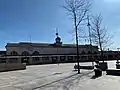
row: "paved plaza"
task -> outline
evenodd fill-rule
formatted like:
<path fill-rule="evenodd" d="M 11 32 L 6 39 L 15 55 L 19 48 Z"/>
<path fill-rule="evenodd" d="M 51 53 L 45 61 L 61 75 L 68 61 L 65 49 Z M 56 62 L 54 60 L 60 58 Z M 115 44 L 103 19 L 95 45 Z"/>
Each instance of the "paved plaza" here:
<path fill-rule="evenodd" d="M 91 70 L 81 70 L 81 74 L 77 74 L 77 71 L 74 71 L 73 66 L 74 68 L 74 63 L 68 63 L 66 64 L 58 64 L 40 65 L 27 66 L 27 69 L 25 70 L 14 71 L 6 72 L 1 72 L 0 75 L 0 90 L 120 90 L 120 76 L 110 76 L 105 74 L 107 73 L 103 72 L 103 76 L 95 79 L 91 79 L 91 78 L 94 74 L 95 73 Z M 115 62 L 109 62 L 109 68 L 115 68 Z M 88 65 L 92 65 L 92 63 L 82 63 L 81 65 L 85 64 Z"/>

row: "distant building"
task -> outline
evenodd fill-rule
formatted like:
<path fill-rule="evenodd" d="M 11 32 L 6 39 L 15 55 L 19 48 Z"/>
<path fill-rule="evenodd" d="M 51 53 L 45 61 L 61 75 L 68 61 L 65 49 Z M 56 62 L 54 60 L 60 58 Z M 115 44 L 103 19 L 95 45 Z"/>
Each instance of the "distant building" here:
<path fill-rule="evenodd" d="M 120 61 L 120 51 L 104 51 L 104 59 L 107 60 L 115 60 L 119 59 Z M 100 52 L 99 51 L 99 53 L 100 53 Z"/>
<path fill-rule="evenodd" d="M 57 36 L 55 40 L 55 43 L 52 44 L 48 43 L 34 43 L 28 42 L 12 43 L 7 43 L 6 48 L 6 56 L 12 58 L 17 59 L 18 57 L 20 58 L 19 61 L 21 58 L 21 62 L 26 62 L 28 64 L 34 64 L 45 63 L 49 63 L 66 62 L 76 62 L 76 45 L 74 44 L 64 44 L 61 42 L 61 38 L 58 35 L 58 33 L 56 33 L 56 37 Z M 91 58 L 91 56 L 85 56 L 92 53 L 97 54 L 98 52 L 98 48 L 97 46 L 87 45 L 79 45 L 79 55 L 83 55 L 79 57 L 81 58 L 79 59 L 88 60 L 88 58 Z"/>
<path fill-rule="evenodd" d="M 56 33 L 55 43 L 37 43 L 27 42 L 11 43 L 7 43 L 6 47 L 6 51 L 0 51 L 0 63 L 15 63 L 19 62 L 19 63 L 36 64 L 55 63 L 61 63 L 76 62 L 77 55 L 76 50 L 76 45 L 74 44 L 63 44 L 60 37 L 59 38 L 58 33 Z M 100 51 L 98 51 L 98 46 L 86 45 L 79 45 L 79 61 L 93 61 L 97 59 L 100 60 Z M 120 51 L 104 51 L 104 60 L 113 60 L 120 59 Z"/>
<path fill-rule="evenodd" d="M 62 44 L 61 46 L 57 46 L 53 44 L 54 45 L 47 43 L 7 43 L 6 48 L 6 55 L 8 55 L 12 56 L 10 55 L 17 56 L 15 55 L 20 56 L 27 56 L 42 55 L 76 55 L 76 45 L 72 44 Z M 97 46 L 83 45 L 79 45 L 79 54 L 87 54 L 94 53 L 98 53 L 98 48 Z M 92 48 L 92 51 L 90 51 L 90 48 Z"/>
<path fill-rule="evenodd" d="M 0 51 L 0 56 L 5 56 L 6 55 L 6 51 Z"/>

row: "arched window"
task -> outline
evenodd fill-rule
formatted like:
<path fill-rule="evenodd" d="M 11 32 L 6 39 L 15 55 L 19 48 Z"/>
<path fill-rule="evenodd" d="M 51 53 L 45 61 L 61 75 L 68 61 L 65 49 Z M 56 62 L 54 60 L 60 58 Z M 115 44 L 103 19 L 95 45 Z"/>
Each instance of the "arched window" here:
<path fill-rule="evenodd" d="M 28 51 L 25 51 L 21 53 L 23 54 L 21 55 L 25 56 L 29 56 L 30 55 Z"/>
<path fill-rule="evenodd" d="M 9 54 L 12 55 L 17 55 L 19 54 L 15 51 L 13 51 Z"/>
<path fill-rule="evenodd" d="M 82 51 L 81 54 L 85 54 L 85 51 Z"/>
<path fill-rule="evenodd" d="M 38 51 L 34 51 L 32 55 L 37 56 L 39 55 L 39 52 Z"/>

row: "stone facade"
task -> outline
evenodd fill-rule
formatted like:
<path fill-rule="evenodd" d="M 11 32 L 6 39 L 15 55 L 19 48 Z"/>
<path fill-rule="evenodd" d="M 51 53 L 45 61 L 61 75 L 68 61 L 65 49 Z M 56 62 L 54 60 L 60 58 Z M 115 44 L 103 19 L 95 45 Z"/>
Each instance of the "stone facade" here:
<path fill-rule="evenodd" d="M 43 43 L 29 43 L 23 42 L 25 43 L 21 42 L 23 43 L 19 42 L 21 43 L 7 43 L 6 48 L 6 57 L 11 59 L 12 61 L 12 59 L 21 60 L 22 63 L 24 63 L 24 62 L 28 64 L 39 64 L 50 63 L 67 62 L 76 62 L 76 45 L 74 44 L 61 44 L 63 43 L 58 44 L 54 43 L 55 44 Z M 84 60 L 89 60 L 87 59 L 91 56 L 90 55 L 85 57 L 82 57 L 83 56 L 93 53 L 98 53 L 98 48 L 97 46 L 85 45 L 79 45 L 79 55 L 81 55 L 82 54 L 81 58 L 84 58 Z"/>
<path fill-rule="evenodd" d="M 57 55 L 61 54 L 65 55 L 63 54 L 76 54 L 76 46 L 73 44 L 64 44 L 61 46 L 56 46 L 51 44 L 45 43 L 7 43 L 6 48 L 6 52 L 7 50 L 6 54 L 9 55 L 13 55 L 11 54 L 16 55 L 23 55 L 24 51 L 25 52 L 30 55 L 35 55 L 33 54 L 38 53 L 40 55 L 54 55 L 59 54 Z M 98 48 L 97 46 L 83 45 L 79 45 L 79 52 L 80 54 L 84 52 L 85 53 L 91 53 L 89 52 L 93 53 L 98 52 Z"/>

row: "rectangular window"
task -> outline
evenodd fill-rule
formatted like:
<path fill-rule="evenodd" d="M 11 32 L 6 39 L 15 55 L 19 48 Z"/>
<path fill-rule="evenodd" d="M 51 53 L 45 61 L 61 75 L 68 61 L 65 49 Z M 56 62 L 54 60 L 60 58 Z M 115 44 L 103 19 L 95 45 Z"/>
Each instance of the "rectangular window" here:
<path fill-rule="evenodd" d="M 74 56 L 67 56 L 68 63 L 69 62 L 74 62 L 73 57 Z"/>
<path fill-rule="evenodd" d="M 69 61 L 73 60 L 73 56 L 68 56 L 68 58 L 67 56 L 68 60 L 71 60 Z"/>
<path fill-rule="evenodd" d="M 49 57 L 42 57 L 42 60 L 46 60 L 45 61 L 49 60 Z"/>
<path fill-rule="evenodd" d="M 53 56 L 52 59 L 53 60 L 57 60 L 57 56 Z"/>
<path fill-rule="evenodd" d="M 65 56 L 60 56 L 60 61 L 65 61 Z"/>
<path fill-rule="evenodd" d="M 77 56 L 74 56 L 75 60 L 77 60 Z M 80 56 L 78 56 L 78 59 L 80 59 Z"/>
<path fill-rule="evenodd" d="M 45 60 L 49 60 L 49 57 L 45 57 Z"/>
<path fill-rule="evenodd" d="M 88 56 L 88 60 L 92 60 L 92 56 Z"/>
<path fill-rule="evenodd" d="M 87 57 L 85 56 L 81 56 L 82 61 L 83 60 L 87 60 Z"/>
<path fill-rule="evenodd" d="M 3 59 L 0 59 L 0 63 L 6 63 L 6 59 L 5 58 L 1 58 Z"/>
<path fill-rule="evenodd" d="M 33 61 L 39 61 L 39 57 L 33 57 Z"/>
<path fill-rule="evenodd" d="M 54 63 L 58 62 L 57 56 L 53 56 L 52 59 L 53 64 Z"/>
<path fill-rule="evenodd" d="M 18 63 L 18 62 L 17 58 L 11 58 L 7 61 L 10 63 Z"/>

